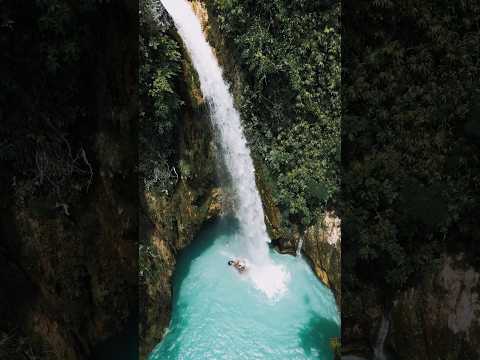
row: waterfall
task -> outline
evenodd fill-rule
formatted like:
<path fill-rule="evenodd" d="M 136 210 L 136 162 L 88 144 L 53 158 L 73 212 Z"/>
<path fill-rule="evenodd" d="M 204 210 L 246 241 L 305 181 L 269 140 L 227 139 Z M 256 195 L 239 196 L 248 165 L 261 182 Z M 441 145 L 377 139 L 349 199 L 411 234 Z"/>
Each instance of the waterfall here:
<path fill-rule="evenodd" d="M 374 360 L 387 360 L 387 357 L 384 351 L 384 343 L 388 334 L 390 323 L 390 321 L 388 315 L 387 316 L 383 316 L 382 319 L 379 331 L 377 337 L 377 339 L 374 350 Z"/>
<path fill-rule="evenodd" d="M 226 167 L 231 177 L 236 206 L 235 214 L 239 222 L 241 235 L 250 276 L 257 287 L 265 292 L 268 296 L 272 296 L 285 290 L 285 283 L 289 276 L 280 267 L 272 263 L 268 251 L 268 244 L 270 240 L 266 230 L 261 199 L 256 187 L 253 162 L 244 136 L 239 113 L 235 108 L 233 98 L 226 83 L 223 78 L 222 71 L 212 50 L 206 40 L 199 20 L 193 11 L 189 2 L 185 0 L 160 0 L 172 18 L 180 36 L 190 56 L 193 65 L 199 76 L 201 90 L 204 98 L 209 106 L 211 120 L 216 130 Z"/>
<path fill-rule="evenodd" d="M 388 356 L 385 354 L 384 345 L 386 339 L 389 331 L 390 323 L 390 315 L 388 314 L 382 317 L 382 319 L 374 349 L 374 355 L 372 360 L 388 360 Z M 341 357 L 342 360 L 366 360 L 365 358 L 354 355 L 346 355 Z"/>
<path fill-rule="evenodd" d="M 303 237 L 300 237 L 299 241 L 297 245 L 296 253 L 296 257 L 299 257 L 301 254 L 301 252 L 303 244 Z"/>

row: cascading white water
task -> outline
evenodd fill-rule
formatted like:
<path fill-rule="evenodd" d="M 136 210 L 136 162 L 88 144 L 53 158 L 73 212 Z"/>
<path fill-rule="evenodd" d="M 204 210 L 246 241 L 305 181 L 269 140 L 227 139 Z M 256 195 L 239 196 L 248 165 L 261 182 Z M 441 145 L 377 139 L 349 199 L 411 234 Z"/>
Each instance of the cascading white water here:
<path fill-rule="evenodd" d="M 253 163 L 242 128 L 239 114 L 234 106 L 233 98 L 222 75 L 222 71 L 212 50 L 206 40 L 199 20 L 187 0 L 160 0 L 169 14 L 170 14 L 190 56 L 194 67 L 198 74 L 203 95 L 209 106 L 212 121 L 219 134 L 219 139 L 225 163 L 231 177 L 236 199 L 236 216 L 239 220 L 242 236 L 245 246 L 245 254 L 249 267 L 249 273 L 256 286 L 265 292 L 270 297 L 284 291 L 288 277 L 282 268 L 273 264 L 269 256 L 268 244 L 270 240 L 266 230 L 262 205 L 260 197 L 256 187 Z"/>
<path fill-rule="evenodd" d="M 296 257 L 299 257 L 301 254 L 301 252 L 303 244 L 303 237 L 300 237 L 299 241 L 297 245 L 296 253 Z"/>
<path fill-rule="evenodd" d="M 374 360 L 387 360 L 387 358 L 384 351 L 384 344 L 389 331 L 390 321 L 388 316 L 383 316 L 382 319 L 377 338 L 376 344 L 374 350 Z"/>

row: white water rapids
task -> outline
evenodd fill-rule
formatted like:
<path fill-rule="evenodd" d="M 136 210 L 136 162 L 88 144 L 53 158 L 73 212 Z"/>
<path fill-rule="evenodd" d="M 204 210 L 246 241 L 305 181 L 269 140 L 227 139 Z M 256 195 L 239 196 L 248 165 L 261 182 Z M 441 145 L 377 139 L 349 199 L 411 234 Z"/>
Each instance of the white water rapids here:
<path fill-rule="evenodd" d="M 257 288 L 261 290 L 269 297 L 274 297 L 285 291 L 289 276 L 281 266 L 274 264 L 269 255 L 268 244 L 270 240 L 266 230 L 262 205 L 260 197 L 256 187 L 253 162 L 244 136 L 239 113 L 235 108 L 233 98 L 223 77 L 222 71 L 212 50 L 206 40 L 199 20 L 193 11 L 189 2 L 185 0 L 160 0 L 171 16 L 189 54 L 193 65 L 198 74 L 202 93 L 209 107 L 213 124 L 218 133 L 218 137 L 226 167 L 231 177 L 234 194 L 236 198 L 236 216 L 239 221 L 245 253 L 237 255 L 246 257 L 248 268 L 248 274 Z"/>

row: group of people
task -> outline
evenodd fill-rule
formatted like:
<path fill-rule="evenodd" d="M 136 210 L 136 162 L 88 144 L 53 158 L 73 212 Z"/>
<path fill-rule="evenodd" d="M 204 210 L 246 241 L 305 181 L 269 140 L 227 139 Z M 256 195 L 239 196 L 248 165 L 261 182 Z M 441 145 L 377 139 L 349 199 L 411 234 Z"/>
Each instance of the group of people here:
<path fill-rule="evenodd" d="M 247 268 L 246 267 L 245 263 L 244 263 L 237 259 L 238 260 L 229 260 L 228 263 L 229 266 L 233 266 L 241 273 L 245 272 Z"/>

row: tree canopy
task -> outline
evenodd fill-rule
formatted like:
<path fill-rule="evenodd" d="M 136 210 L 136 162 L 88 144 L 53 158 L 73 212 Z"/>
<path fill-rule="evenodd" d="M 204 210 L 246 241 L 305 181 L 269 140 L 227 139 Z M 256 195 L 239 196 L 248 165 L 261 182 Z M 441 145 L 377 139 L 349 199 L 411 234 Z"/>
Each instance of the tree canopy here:
<path fill-rule="evenodd" d="M 242 0 L 214 0 L 206 3 L 216 23 L 244 77 L 240 98 L 236 100 L 240 105 L 241 115 L 254 156 L 266 166 L 268 177 L 275 180 L 272 184 L 275 188 L 274 199 L 287 217 L 300 225 L 307 226 L 314 222 L 325 208 L 332 205 L 337 197 L 339 185 L 340 151 L 340 52 L 339 5 L 308 1 L 293 2 L 282 0 L 275 0 L 268 3 Z"/>

